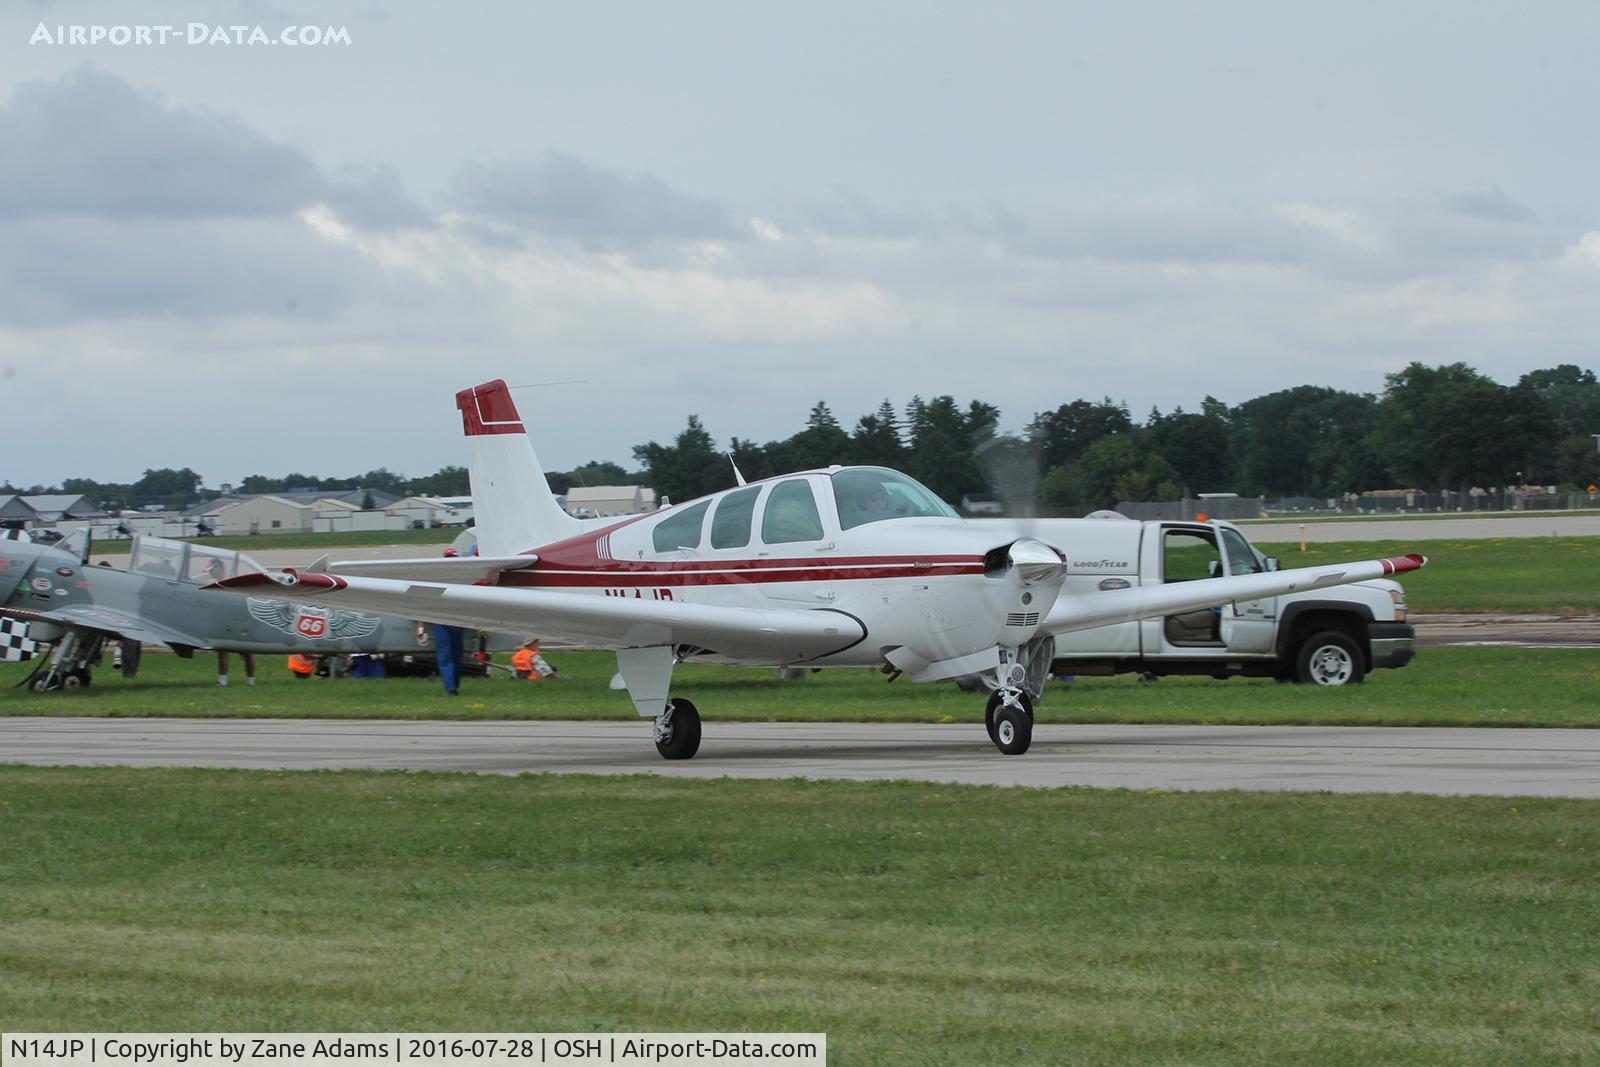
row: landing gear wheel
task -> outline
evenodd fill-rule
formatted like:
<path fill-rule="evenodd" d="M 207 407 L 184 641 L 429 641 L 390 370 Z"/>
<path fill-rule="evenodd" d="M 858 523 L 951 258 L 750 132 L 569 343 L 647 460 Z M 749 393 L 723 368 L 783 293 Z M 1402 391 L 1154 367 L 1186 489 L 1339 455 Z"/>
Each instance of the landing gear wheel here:
<path fill-rule="evenodd" d="M 992 743 L 999 744 L 996 732 L 996 710 L 1003 703 L 1004 697 L 1000 691 L 993 691 L 990 696 L 986 707 L 985 718 L 986 731 Z M 1024 692 L 1018 696 L 1026 710 L 1030 726 L 1034 720 L 1034 713 L 1031 701 Z"/>
<path fill-rule="evenodd" d="M 65 689 L 89 687 L 91 679 L 89 668 L 78 668 L 69 672 L 63 680 L 62 684 Z"/>
<path fill-rule="evenodd" d="M 701 722 L 696 706 L 686 699 L 673 698 L 668 700 L 666 707 L 661 716 L 657 717 L 654 724 L 654 737 L 657 750 L 663 758 L 671 760 L 689 759 L 696 754 L 701 740 Z"/>
<path fill-rule="evenodd" d="M 1360 683 L 1364 679 L 1365 669 L 1362 653 L 1358 645 L 1346 635 L 1337 631 L 1325 631 L 1314 635 L 1302 644 L 1296 658 L 1296 678 L 1303 683 L 1327 686 L 1336 686 Z"/>
<path fill-rule="evenodd" d="M 990 738 L 1000 752 L 1007 755 L 1020 755 L 1027 751 L 1031 743 L 1031 735 L 1034 719 L 1032 702 L 1026 693 L 1015 693 L 1015 703 L 1007 704 L 1002 691 L 996 691 L 991 696 L 986 713 L 986 723 Z"/>

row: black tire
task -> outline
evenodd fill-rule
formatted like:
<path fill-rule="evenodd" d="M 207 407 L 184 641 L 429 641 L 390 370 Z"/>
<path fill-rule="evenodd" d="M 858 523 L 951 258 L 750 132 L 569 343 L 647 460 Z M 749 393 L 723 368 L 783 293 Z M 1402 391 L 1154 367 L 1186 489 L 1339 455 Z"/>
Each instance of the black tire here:
<path fill-rule="evenodd" d="M 986 706 L 985 719 L 986 728 L 990 741 L 998 746 L 995 715 L 996 710 L 1002 702 L 1003 696 L 997 691 L 993 691 L 990 696 Z M 1035 717 L 1031 699 L 1024 693 L 1021 698 L 1025 707 L 1030 724 L 1034 723 Z"/>
<path fill-rule="evenodd" d="M 1357 643 L 1344 633 L 1330 630 L 1317 633 L 1302 643 L 1297 653 L 1295 677 L 1300 683 L 1333 686 L 1357 684 L 1363 681 L 1366 672 L 1363 654 Z"/>
<path fill-rule="evenodd" d="M 697 752 L 701 739 L 701 721 L 695 704 L 683 698 L 670 698 L 667 704 L 666 722 L 657 719 L 656 730 L 656 748 L 663 759 L 682 760 L 692 758 Z"/>
<path fill-rule="evenodd" d="M 76 668 L 69 672 L 63 680 L 63 687 L 68 688 L 87 688 L 91 683 L 91 676 L 89 668 Z"/>
<path fill-rule="evenodd" d="M 998 750 L 1004 755 L 1022 755 L 1030 747 L 1033 724 L 1032 702 L 1026 694 L 1020 694 L 1018 705 L 1007 705 L 996 700 L 996 707 L 989 717 L 991 724 L 991 737 Z"/>

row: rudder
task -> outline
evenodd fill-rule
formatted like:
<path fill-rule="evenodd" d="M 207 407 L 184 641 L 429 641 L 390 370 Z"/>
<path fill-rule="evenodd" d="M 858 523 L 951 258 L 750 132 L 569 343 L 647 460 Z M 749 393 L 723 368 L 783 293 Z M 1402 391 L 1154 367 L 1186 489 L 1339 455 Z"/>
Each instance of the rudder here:
<path fill-rule="evenodd" d="M 548 484 L 505 381 L 498 379 L 455 394 L 468 444 L 468 466 L 480 552 L 486 556 L 504 556 L 522 552 L 577 534 L 582 525 L 562 510 Z"/>

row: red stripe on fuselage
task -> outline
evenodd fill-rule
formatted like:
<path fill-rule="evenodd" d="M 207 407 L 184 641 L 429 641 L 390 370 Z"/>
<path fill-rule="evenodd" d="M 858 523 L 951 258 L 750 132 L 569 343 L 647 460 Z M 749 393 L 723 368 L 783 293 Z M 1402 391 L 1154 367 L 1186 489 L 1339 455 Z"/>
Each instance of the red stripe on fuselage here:
<path fill-rule="evenodd" d="M 982 557 L 948 556 L 944 557 L 864 557 L 855 559 L 683 561 L 679 562 L 639 561 L 614 561 L 602 566 L 568 567 L 542 562 L 535 568 L 504 573 L 503 584 L 540 587 L 577 587 L 696 586 L 806 582 L 829 582 L 983 574 Z"/>

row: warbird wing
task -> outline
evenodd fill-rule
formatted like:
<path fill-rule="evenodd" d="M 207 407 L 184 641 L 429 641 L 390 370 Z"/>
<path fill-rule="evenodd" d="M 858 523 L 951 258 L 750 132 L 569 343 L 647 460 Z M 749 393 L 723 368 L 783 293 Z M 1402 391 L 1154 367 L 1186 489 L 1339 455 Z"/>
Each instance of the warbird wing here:
<path fill-rule="evenodd" d="M 209 642 L 190 634 L 115 610 L 92 605 L 75 605 L 60 609 L 44 611 L 16 607 L 0 608 L 0 615 L 27 621 L 53 622 L 67 627 L 104 633 L 113 637 L 171 646 L 209 648 Z"/>

